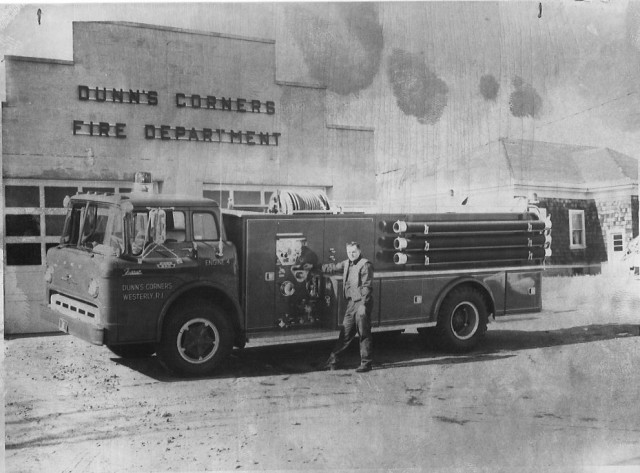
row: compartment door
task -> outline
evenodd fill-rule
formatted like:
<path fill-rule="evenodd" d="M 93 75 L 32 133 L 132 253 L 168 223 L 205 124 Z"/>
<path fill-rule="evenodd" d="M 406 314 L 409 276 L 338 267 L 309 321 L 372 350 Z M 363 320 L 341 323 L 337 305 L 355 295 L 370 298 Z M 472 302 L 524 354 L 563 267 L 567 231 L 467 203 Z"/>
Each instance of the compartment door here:
<path fill-rule="evenodd" d="M 244 274 L 245 280 L 243 297 L 246 302 L 246 330 L 274 328 L 274 321 L 276 290 L 275 273 L 277 221 L 269 219 L 247 220 Z"/>
<path fill-rule="evenodd" d="M 381 325 L 386 325 L 394 323 L 403 323 L 411 321 L 420 321 L 423 317 L 423 294 L 422 279 L 418 278 L 402 278 L 400 279 L 386 279 L 381 282 L 380 307 L 380 318 Z"/>
<path fill-rule="evenodd" d="M 505 301 L 506 301 L 506 314 L 529 312 L 541 310 L 541 272 L 508 272 L 506 276 Z"/>
<path fill-rule="evenodd" d="M 436 316 L 432 312 L 435 300 L 447 284 L 451 281 L 451 277 L 405 277 L 381 280 L 381 289 L 380 326 L 401 323 L 419 323 L 436 320 Z"/>
<path fill-rule="evenodd" d="M 324 251 L 324 218 L 303 218 L 284 218 L 278 220 L 275 247 L 273 258 L 276 274 L 275 313 L 273 319 L 273 328 L 291 333 L 300 330 L 314 330 L 327 328 L 331 323 L 327 318 L 325 301 L 322 295 L 324 282 L 320 267 L 320 259 Z"/>

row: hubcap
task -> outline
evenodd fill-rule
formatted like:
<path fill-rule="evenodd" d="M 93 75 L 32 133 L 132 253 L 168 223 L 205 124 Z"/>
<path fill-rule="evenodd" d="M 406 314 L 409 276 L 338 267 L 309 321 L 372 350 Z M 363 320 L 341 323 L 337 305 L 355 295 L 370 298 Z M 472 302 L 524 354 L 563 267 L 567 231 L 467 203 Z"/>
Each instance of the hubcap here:
<path fill-rule="evenodd" d="M 453 310 L 451 321 L 451 328 L 454 335 L 461 340 L 466 340 L 472 337 L 477 331 L 479 324 L 479 314 L 477 308 L 472 303 L 464 301 L 458 304 Z"/>
<path fill-rule="evenodd" d="M 218 330 L 212 322 L 203 318 L 197 318 L 187 321 L 181 328 L 176 339 L 178 351 L 183 359 L 188 362 L 194 364 L 198 364 L 206 362 L 212 358 L 218 350 L 220 337 Z"/>

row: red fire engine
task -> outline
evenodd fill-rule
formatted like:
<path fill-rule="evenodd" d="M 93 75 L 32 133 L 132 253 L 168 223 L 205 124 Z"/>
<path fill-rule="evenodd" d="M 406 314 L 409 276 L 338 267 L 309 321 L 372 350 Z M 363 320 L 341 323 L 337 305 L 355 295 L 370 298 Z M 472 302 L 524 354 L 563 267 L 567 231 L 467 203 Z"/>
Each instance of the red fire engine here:
<path fill-rule="evenodd" d="M 205 198 L 135 192 L 128 194 L 79 194 L 65 200 L 68 212 L 60 244 L 47 252 L 47 307 L 42 316 L 66 332 L 97 345 L 105 345 L 121 357 L 156 354 L 161 363 L 180 375 L 209 375 L 234 347 L 244 347 L 248 341 L 259 340 L 280 343 L 336 337 L 344 307 L 341 275 L 322 274 L 321 264 L 346 259 L 345 242 L 360 241 L 363 256 L 372 261 L 375 267 L 373 325 L 375 331 L 433 328 L 440 347 L 461 352 L 474 348 L 485 333 L 490 317 L 541 310 L 541 273 L 549 248 L 550 222 L 533 209 L 519 213 L 470 213 L 398 214 L 333 213 L 325 196 L 291 192 L 274 194 L 269 213 L 221 209 L 217 203 Z"/>

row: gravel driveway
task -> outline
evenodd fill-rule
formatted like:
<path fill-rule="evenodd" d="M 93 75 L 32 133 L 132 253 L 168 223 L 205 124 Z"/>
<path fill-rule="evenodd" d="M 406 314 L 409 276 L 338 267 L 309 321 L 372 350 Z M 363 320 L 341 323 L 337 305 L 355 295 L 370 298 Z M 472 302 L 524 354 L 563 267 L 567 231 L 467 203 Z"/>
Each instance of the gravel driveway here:
<path fill-rule="evenodd" d="M 468 355 L 452 355 L 436 351 L 415 333 L 376 336 L 376 367 L 371 373 L 357 374 L 351 369 L 328 372 L 319 370 L 333 343 L 320 342 L 274 347 L 255 347 L 235 352 L 217 376 L 191 381 L 170 376 L 159 367 L 155 359 L 122 360 L 103 347 L 96 347 L 62 334 L 5 340 L 5 412 L 6 472 L 274 471 L 461 471 L 640 471 L 640 281 L 625 275 L 543 279 L 544 312 L 503 318 L 491 323 L 483 347 Z M 355 346 L 349 360 L 355 368 L 359 357 Z"/>

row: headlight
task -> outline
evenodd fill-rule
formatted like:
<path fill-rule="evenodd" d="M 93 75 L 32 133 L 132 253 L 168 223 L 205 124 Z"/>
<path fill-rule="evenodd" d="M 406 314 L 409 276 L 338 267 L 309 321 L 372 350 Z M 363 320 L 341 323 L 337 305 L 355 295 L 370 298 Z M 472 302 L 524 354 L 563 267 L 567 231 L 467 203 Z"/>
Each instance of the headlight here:
<path fill-rule="evenodd" d="M 98 282 L 94 279 L 91 279 L 91 280 L 88 287 L 88 292 L 91 296 L 95 298 L 98 296 L 99 292 L 99 286 Z"/>
<path fill-rule="evenodd" d="M 53 273 L 54 271 L 52 267 L 48 266 L 47 266 L 44 277 L 46 283 L 49 284 L 52 282 L 53 278 Z"/>

